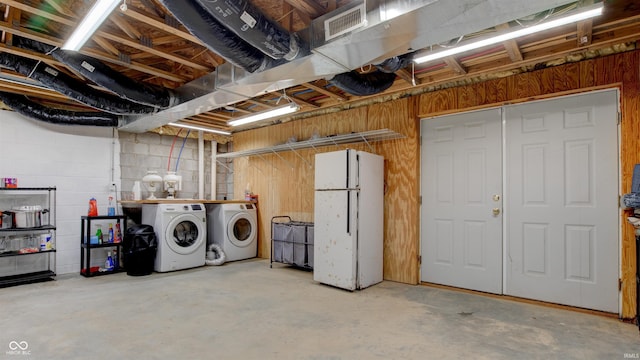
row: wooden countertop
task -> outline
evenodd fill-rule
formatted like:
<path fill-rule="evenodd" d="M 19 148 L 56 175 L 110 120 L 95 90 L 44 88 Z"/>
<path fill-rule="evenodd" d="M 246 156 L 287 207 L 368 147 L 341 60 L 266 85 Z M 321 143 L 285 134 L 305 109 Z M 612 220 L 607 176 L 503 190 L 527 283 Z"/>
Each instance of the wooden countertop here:
<path fill-rule="evenodd" d="M 134 207 L 138 205 L 151 204 L 189 204 L 193 203 L 212 204 L 242 203 L 256 203 L 256 201 L 242 200 L 217 200 L 195 199 L 175 199 L 157 198 L 159 199 L 147 200 L 125 200 L 117 201 L 124 207 Z"/>

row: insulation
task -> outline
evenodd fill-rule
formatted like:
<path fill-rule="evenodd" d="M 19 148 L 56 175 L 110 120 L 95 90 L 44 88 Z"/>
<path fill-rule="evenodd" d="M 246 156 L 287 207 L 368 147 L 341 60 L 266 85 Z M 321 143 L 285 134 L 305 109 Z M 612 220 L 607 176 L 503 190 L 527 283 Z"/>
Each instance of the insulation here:
<path fill-rule="evenodd" d="M 14 45 L 27 49 L 49 54 L 62 63 L 71 68 L 96 84 L 116 94 L 122 98 L 137 103 L 162 109 L 167 108 L 174 105 L 175 99 L 171 91 L 163 87 L 138 82 L 131 79 L 114 70 L 102 62 L 94 58 L 87 56 L 75 51 L 70 51 L 58 49 L 52 46 L 33 40 L 20 37 L 14 37 Z"/>
<path fill-rule="evenodd" d="M 42 121 L 49 123 L 67 125 L 80 125 L 110 127 L 118 127 L 118 118 L 116 115 L 100 112 L 78 112 L 49 108 L 31 101 L 22 95 L 0 92 L 0 100 L 15 111 L 27 117 Z"/>
<path fill-rule="evenodd" d="M 377 69 L 383 72 L 388 73 L 394 73 L 399 70 L 408 66 L 411 61 L 413 54 L 407 54 L 409 55 L 398 56 L 392 57 L 387 59 L 380 63 L 375 65 Z"/>
<path fill-rule="evenodd" d="M 387 73 L 378 70 L 374 72 L 362 74 L 356 71 L 352 71 L 335 75 L 329 82 L 344 91 L 357 96 L 364 96 L 376 94 L 389 88 L 395 82 L 396 75 L 392 73 Z"/>
<path fill-rule="evenodd" d="M 259 50 L 266 55 L 274 59 L 281 59 L 292 60 L 297 57 L 300 52 L 300 47 L 298 38 L 264 15 L 261 10 L 252 5 L 248 0 L 225 0 L 219 1 L 195 0 L 213 17 L 239 37 Z"/>
<path fill-rule="evenodd" d="M 225 59 L 232 64 L 252 73 L 257 71 L 261 71 L 275 65 L 270 58 L 266 57 L 262 52 L 247 43 L 222 24 L 212 16 L 194 0 L 161 0 L 162 4 L 171 12 L 173 16 L 183 24 L 189 31 L 189 32 L 202 41 L 205 46 Z"/>
<path fill-rule="evenodd" d="M 117 114 L 144 114 L 156 112 L 155 108 L 144 105 L 133 103 L 114 95 L 105 93 L 95 89 L 84 83 L 41 62 L 21 57 L 6 53 L 0 53 L 0 65 L 8 68 L 23 75 L 31 78 L 58 92 L 89 106 L 107 112 Z"/>

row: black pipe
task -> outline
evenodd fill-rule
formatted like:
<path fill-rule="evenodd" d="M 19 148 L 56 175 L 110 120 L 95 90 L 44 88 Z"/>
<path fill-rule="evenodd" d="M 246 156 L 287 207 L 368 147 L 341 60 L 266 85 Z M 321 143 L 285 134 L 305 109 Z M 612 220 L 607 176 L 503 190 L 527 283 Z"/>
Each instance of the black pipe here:
<path fill-rule="evenodd" d="M 27 117 L 42 121 L 49 123 L 67 125 L 79 125 L 109 127 L 118 127 L 118 116 L 102 112 L 79 112 L 56 109 L 49 108 L 34 102 L 22 95 L 13 94 L 4 92 L 0 92 L 0 100 L 6 105 L 15 111 Z"/>
<path fill-rule="evenodd" d="M 137 103 L 162 109 L 172 106 L 175 102 L 175 98 L 172 91 L 162 87 L 135 81 L 121 74 L 97 59 L 87 56 L 75 51 L 69 51 L 58 49 L 50 45 L 33 40 L 21 37 L 14 37 L 13 44 L 19 47 L 32 50 L 51 55 L 57 60 L 81 74 L 96 84 L 105 88 L 122 98 Z"/>
<path fill-rule="evenodd" d="M 352 71 L 336 75 L 328 81 L 330 83 L 344 91 L 357 96 L 366 96 L 376 94 L 389 88 L 395 82 L 396 75 L 392 73 L 387 73 L 377 70 L 374 72 L 362 74 L 356 71 Z"/>
<path fill-rule="evenodd" d="M 99 91 L 80 81 L 41 62 L 21 57 L 6 53 L 0 53 L 0 65 L 7 67 L 14 71 L 38 81 L 51 89 L 56 91 L 91 107 L 107 112 L 117 114 L 146 114 L 156 112 L 155 108 L 144 105 L 133 103 L 116 96 Z"/>
<path fill-rule="evenodd" d="M 262 52 L 247 43 L 219 22 L 194 0 L 161 0 L 162 4 L 171 12 L 173 16 L 185 26 L 189 32 L 202 41 L 205 46 L 222 57 L 227 61 L 251 73 L 269 68 L 275 65 L 270 58 L 266 57 Z"/>
<path fill-rule="evenodd" d="M 261 10 L 252 5 L 248 0 L 195 0 L 212 16 L 219 22 L 225 26 L 239 37 L 259 50 L 266 55 L 274 59 L 280 59 L 293 60 L 299 55 L 301 46 L 298 37 L 293 35 L 263 14 Z"/>
<path fill-rule="evenodd" d="M 411 61 L 413 54 L 411 53 L 400 56 L 396 56 L 389 58 L 378 64 L 373 65 L 379 70 L 386 73 L 394 73 L 399 70 L 408 66 Z"/>

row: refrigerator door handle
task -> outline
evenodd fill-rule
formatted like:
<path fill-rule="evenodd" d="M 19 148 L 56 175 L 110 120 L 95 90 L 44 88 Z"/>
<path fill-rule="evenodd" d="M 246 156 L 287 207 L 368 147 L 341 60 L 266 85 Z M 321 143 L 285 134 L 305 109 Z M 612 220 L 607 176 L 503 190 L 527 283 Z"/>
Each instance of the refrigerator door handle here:
<path fill-rule="evenodd" d="M 351 196 L 350 191 L 348 191 L 346 192 L 347 196 L 347 216 L 346 222 L 347 234 L 351 236 L 350 225 L 351 211 L 350 206 L 351 208 L 351 201 L 350 203 Z"/>

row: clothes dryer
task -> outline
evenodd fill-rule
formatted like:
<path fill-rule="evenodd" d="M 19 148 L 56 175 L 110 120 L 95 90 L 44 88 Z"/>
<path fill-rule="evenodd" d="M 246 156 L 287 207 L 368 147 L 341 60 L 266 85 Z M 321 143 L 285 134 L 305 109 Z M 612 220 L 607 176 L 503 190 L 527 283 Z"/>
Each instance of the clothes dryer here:
<path fill-rule="evenodd" d="M 158 247 L 155 262 L 154 270 L 158 272 L 165 272 L 203 266 L 205 262 L 207 237 L 206 212 L 204 205 L 197 203 L 184 203 L 182 204 L 144 204 L 142 211 L 142 224 L 153 225 L 158 241 Z"/>
<path fill-rule="evenodd" d="M 219 244 L 226 256 L 227 261 L 231 261 L 242 260 L 252 258 L 257 256 L 257 245 L 258 231 L 257 210 L 254 204 L 248 203 L 226 203 L 222 204 L 214 204 L 208 205 L 207 213 L 208 221 L 209 243 Z"/>

